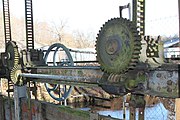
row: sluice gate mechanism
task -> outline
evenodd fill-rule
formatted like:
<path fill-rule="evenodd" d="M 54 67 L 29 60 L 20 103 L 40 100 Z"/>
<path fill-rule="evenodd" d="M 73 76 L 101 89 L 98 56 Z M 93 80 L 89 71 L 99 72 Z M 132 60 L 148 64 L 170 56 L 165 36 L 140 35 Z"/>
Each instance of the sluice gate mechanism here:
<path fill-rule="evenodd" d="M 136 100 L 138 101 L 133 103 L 136 108 L 140 103 L 143 108 L 144 102 L 138 103 L 144 95 L 150 95 L 163 97 L 176 98 L 180 97 L 179 84 L 179 65 L 174 63 L 167 63 L 163 57 L 163 50 L 160 36 L 155 37 L 149 36 L 145 36 L 145 0 L 133 0 L 133 18 L 129 20 L 121 17 L 108 20 L 101 28 L 97 36 L 96 47 L 97 61 L 73 61 L 71 50 L 62 44 L 56 43 L 52 45 L 45 51 L 37 49 L 34 49 L 34 36 L 32 4 L 32 0 L 25 0 L 26 30 L 26 49 L 19 52 L 18 46 L 15 41 L 11 40 L 11 32 L 9 8 L 9 0 L 3 0 L 4 29 L 5 31 L 5 52 L 2 52 L 0 58 L 0 77 L 8 79 L 8 83 L 17 86 L 23 86 L 30 82 L 37 83 L 35 82 L 40 82 L 44 83 L 47 91 L 52 98 L 59 101 L 63 101 L 67 99 L 73 89 L 73 86 L 100 87 L 108 93 L 110 94 L 122 96 L 130 93 L 135 96 L 134 102 Z M 52 94 L 57 89 L 59 85 L 61 85 L 60 91 L 62 96 L 57 97 Z M 89 66 L 77 65 L 77 63 L 92 63 L 96 63 L 96 66 Z M 60 50 L 67 57 L 58 61 L 57 56 L 61 55 Z M 120 6 L 120 14 L 124 8 L 125 10 L 128 6 Z M 52 61 L 48 61 L 50 56 Z"/>

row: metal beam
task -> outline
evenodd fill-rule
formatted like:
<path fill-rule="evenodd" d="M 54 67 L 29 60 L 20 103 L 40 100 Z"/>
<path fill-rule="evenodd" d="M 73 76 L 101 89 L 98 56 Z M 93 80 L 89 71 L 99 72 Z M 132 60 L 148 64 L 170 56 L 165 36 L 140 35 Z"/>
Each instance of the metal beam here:
<path fill-rule="evenodd" d="M 94 87 L 98 87 L 98 81 L 101 79 L 96 79 L 96 80 L 92 78 L 88 77 L 70 76 L 54 75 L 40 74 L 33 74 L 27 73 L 23 73 L 18 75 L 21 77 L 27 78 L 31 78 L 32 81 L 39 82 L 47 83 L 56 84 L 64 84 L 69 85 L 84 86 Z"/>

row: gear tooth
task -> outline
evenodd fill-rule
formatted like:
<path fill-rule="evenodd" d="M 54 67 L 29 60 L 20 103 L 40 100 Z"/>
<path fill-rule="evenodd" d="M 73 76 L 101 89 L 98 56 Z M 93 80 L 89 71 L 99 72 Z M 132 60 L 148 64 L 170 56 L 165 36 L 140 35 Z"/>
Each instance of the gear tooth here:
<path fill-rule="evenodd" d="M 132 58 L 131 61 L 131 63 L 137 63 L 138 61 L 138 59 L 136 59 Z"/>
<path fill-rule="evenodd" d="M 139 55 L 141 52 L 139 50 L 135 50 L 133 54 L 134 55 Z"/>

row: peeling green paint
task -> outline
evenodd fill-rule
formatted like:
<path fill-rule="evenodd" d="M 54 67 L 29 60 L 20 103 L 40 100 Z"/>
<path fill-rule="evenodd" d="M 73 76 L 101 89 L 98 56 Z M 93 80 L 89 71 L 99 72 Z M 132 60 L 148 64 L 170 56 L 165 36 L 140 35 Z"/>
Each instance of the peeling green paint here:
<path fill-rule="evenodd" d="M 77 72 L 79 76 L 83 76 L 83 71 L 82 70 L 78 70 L 78 72 Z"/>

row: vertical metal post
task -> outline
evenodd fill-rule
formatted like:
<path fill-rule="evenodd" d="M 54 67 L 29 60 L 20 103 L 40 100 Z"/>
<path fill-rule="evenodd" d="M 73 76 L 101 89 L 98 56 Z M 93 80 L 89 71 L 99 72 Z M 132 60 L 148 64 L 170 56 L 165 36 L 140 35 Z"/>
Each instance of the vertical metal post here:
<path fill-rule="evenodd" d="M 179 12 L 178 10 L 179 16 L 179 37 L 180 35 L 180 0 L 178 0 L 178 6 Z M 180 46 L 179 45 L 179 47 L 180 47 Z"/>
<path fill-rule="evenodd" d="M 123 120 L 126 120 L 126 95 L 124 95 L 123 98 Z"/>
<path fill-rule="evenodd" d="M 132 4 L 128 3 L 128 7 L 129 15 L 129 20 L 132 21 L 132 16 L 131 9 L 131 5 Z"/>
<path fill-rule="evenodd" d="M 10 120 L 12 120 L 12 109 L 11 104 L 10 91 L 9 92 L 10 88 L 11 81 L 8 79 L 8 103 L 10 115 Z"/>
<path fill-rule="evenodd" d="M 132 0 L 133 6 L 133 15 L 132 19 L 136 24 L 137 22 L 137 0 Z"/>
<path fill-rule="evenodd" d="M 23 85 L 25 86 L 16 86 L 15 84 L 14 89 L 14 99 L 15 113 L 15 120 L 21 120 L 22 115 L 21 112 L 21 104 L 20 106 L 21 102 L 21 98 L 26 98 L 26 92 L 27 94 L 26 90 L 27 92 L 27 86 Z"/>
<path fill-rule="evenodd" d="M 178 120 L 180 118 L 180 114 L 177 114 L 178 113 L 180 112 L 180 98 L 178 98 L 176 98 L 175 103 L 176 108 L 175 106 L 176 110 L 176 118 Z M 179 89 L 179 97 L 180 97 L 180 65 L 178 65 L 178 78 L 179 76 L 178 81 L 178 83 L 179 87 L 178 85 Z M 179 38 L 180 36 L 180 0 L 178 0 L 178 7 L 179 21 Z M 180 48 L 180 43 L 179 46 Z"/>
<path fill-rule="evenodd" d="M 144 112 L 145 108 L 139 108 L 139 119 L 137 120 L 144 120 Z"/>
<path fill-rule="evenodd" d="M 136 108 L 132 106 L 130 106 L 130 120 L 136 120 Z"/>

